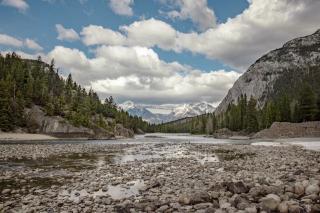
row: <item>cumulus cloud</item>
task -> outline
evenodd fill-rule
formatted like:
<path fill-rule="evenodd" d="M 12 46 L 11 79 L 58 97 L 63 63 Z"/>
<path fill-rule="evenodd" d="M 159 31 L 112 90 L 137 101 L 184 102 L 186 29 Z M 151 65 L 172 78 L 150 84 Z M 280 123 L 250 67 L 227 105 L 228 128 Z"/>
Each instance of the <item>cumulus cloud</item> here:
<path fill-rule="evenodd" d="M 227 91 L 240 74 L 234 71 L 228 72 L 222 70 L 218 71 L 205 72 L 174 62 L 169 63 L 159 59 L 158 54 L 151 49 L 144 47 L 102 46 L 97 49 L 93 58 L 89 58 L 81 51 L 60 46 L 56 46 L 48 55 L 48 58 L 54 58 L 57 65 L 63 69 L 70 71 L 75 79 L 88 87 L 91 87 L 105 97 L 109 95 L 114 95 L 122 101 L 130 99 L 147 103 L 176 103 L 193 102 L 201 100 L 216 102 L 221 100 Z"/>
<path fill-rule="evenodd" d="M 111 9 L 114 13 L 119 14 L 117 15 L 131 16 L 133 15 L 133 11 L 131 7 L 134 3 L 134 0 L 110 0 L 109 5 Z"/>
<path fill-rule="evenodd" d="M 104 28 L 102 26 L 90 25 L 88 26 L 83 28 L 82 32 L 80 33 L 82 37 L 83 42 L 87 45 L 98 45 L 102 44 L 109 45 L 121 45 L 125 43 L 126 38 L 119 32 L 114 31 L 110 29 Z"/>
<path fill-rule="evenodd" d="M 156 45 L 164 49 L 168 49 L 175 45 L 176 32 L 174 28 L 168 24 L 162 21 L 151 18 L 152 19 L 137 21 L 128 26 L 124 26 L 120 27 L 120 31 L 121 31 L 126 35 L 127 39 L 126 44 L 132 45 L 132 46 L 136 45 L 140 45 L 144 46 L 151 47 Z"/>
<path fill-rule="evenodd" d="M 83 39 L 85 44 L 89 45 L 96 44 L 133 46 L 137 45 L 149 47 L 157 46 L 165 50 L 171 50 L 176 52 L 187 51 L 203 55 L 211 59 L 218 59 L 229 65 L 242 71 L 262 55 L 270 50 L 277 48 L 287 41 L 293 38 L 313 33 L 319 28 L 320 12 L 320 1 L 316 0 L 251 0 L 250 6 L 243 13 L 201 33 L 192 32 L 190 33 L 183 33 L 176 30 L 168 24 L 162 21 L 151 18 L 152 19 L 137 21 L 130 25 L 120 27 L 119 31 L 115 31 L 97 26 L 94 27 L 104 33 L 97 35 L 96 31 L 87 27 L 83 28 Z"/>
<path fill-rule="evenodd" d="M 11 47 L 21 48 L 25 47 L 32 50 L 36 50 L 38 51 L 43 49 L 37 42 L 33 40 L 28 38 L 24 40 L 21 40 L 11 36 L 4 34 L 0 34 L 0 44 L 7 46 L 13 46 Z"/>
<path fill-rule="evenodd" d="M 207 0 L 196 0 L 198 1 L 190 0 L 166 0 L 168 1 L 163 1 L 168 4 L 172 4 L 176 5 L 179 9 L 180 10 L 172 10 L 166 13 L 170 18 L 184 20 L 189 19 L 196 25 L 198 29 L 202 31 L 211 28 L 215 27 L 216 23 L 216 18 L 213 10 L 209 8 L 207 4 Z"/>
<path fill-rule="evenodd" d="M 29 7 L 29 6 L 26 2 L 25 0 L 2 0 L 1 3 L 3 5 L 13 7 L 17 9 L 22 12 L 25 12 Z"/>
<path fill-rule="evenodd" d="M 75 30 L 71 28 L 69 29 L 65 28 L 60 24 L 56 24 L 56 28 L 58 35 L 57 39 L 62 41 L 66 40 L 64 41 L 72 41 L 79 40 L 80 38 L 78 34 Z"/>
<path fill-rule="evenodd" d="M 277 48 L 290 39 L 312 33 L 319 28 L 320 12 L 320 1 L 316 0 L 272 0 L 268 1 L 262 0 L 252 0 L 250 6 L 241 14 L 229 20 L 225 23 L 220 24 L 215 28 L 210 29 L 203 33 L 179 34 L 180 38 L 176 40 L 178 48 L 183 49 L 202 54 L 210 58 L 219 59 L 232 66 L 242 69 L 246 68 L 263 54 L 270 50 Z"/>
<path fill-rule="evenodd" d="M 201 101 L 216 102 L 220 102 L 225 95 L 227 91 L 233 83 L 239 76 L 239 73 L 235 72 L 215 71 L 204 73 L 199 71 L 197 72 L 193 72 L 185 76 L 176 74 L 168 77 L 158 78 L 160 77 L 150 77 L 140 78 L 136 76 L 124 76 L 114 79 L 104 79 L 93 82 L 91 85 L 93 89 L 103 94 L 108 95 L 115 94 L 116 97 L 122 101 L 127 100 L 134 100 L 138 102 L 153 104 L 176 103 L 196 102 Z"/>
<path fill-rule="evenodd" d="M 103 28 L 102 26 L 91 25 L 84 27 L 81 33 L 83 41 L 86 45 L 114 45 L 137 46 L 141 46 L 150 47 L 157 46 L 164 49 L 168 50 L 175 46 L 176 36 L 176 32 L 174 28 L 168 24 L 162 21 L 151 18 L 151 19 L 133 22 L 133 23 L 127 26 L 122 26 L 119 28 L 119 32 L 107 28 Z"/>

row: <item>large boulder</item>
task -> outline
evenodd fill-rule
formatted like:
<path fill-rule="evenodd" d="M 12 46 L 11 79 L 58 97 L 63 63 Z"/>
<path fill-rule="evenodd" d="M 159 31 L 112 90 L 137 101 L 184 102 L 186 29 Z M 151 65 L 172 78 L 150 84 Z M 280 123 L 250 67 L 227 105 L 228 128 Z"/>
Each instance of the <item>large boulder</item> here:
<path fill-rule="evenodd" d="M 44 111 L 40 107 L 35 105 L 31 108 L 25 110 L 26 119 L 27 121 L 28 131 L 34 133 L 39 133 L 51 135 L 56 137 L 65 138 L 102 138 L 107 139 L 112 138 L 113 134 L 108 132 L 102 128 L 98 128 L 92 129 L 81 126 L 77 127 L 71 124 L 70 122 L 59 116 L 47 116 Z"/>
<path fill-rule="evenodd" d="M 279 203 L 280 205 L 281 200 L 279 196 L 274 194 L 268 194 L 267 196 L 261 199 L 261 204 L 263 208 L 264 209 L 269 211 L 273 211 L 278 209 Z"/>
<path fill-rule="evenodd" d="M 125 128 L 124 128 L 122 124 L 116 124 L 114 128 L 114 135 L 118 138 L 130 138 L 134 137 L 134 133 L 133 130 Z"/>
<path fill-rule="evenodd" d="M 307 186 L 305 190 L 305 194 L 308 195 L 314 194 L 318 194 L 320 190 L 319 186 L 315 184 L 314 184 Z"/>

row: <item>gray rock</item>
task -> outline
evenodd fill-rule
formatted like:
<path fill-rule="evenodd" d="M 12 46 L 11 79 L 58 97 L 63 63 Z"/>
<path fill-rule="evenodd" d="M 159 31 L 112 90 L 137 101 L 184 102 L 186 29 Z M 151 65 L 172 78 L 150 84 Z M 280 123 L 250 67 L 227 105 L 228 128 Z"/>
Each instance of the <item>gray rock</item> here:
<path fill-rule="evenodd" d="M 255 207 L 247 207 L 246 209 L 245 207 L 245 212 L 248 213 L 257 213 L 257 208 Z"/>
<path fill-rule="evenodd" d="M 168 205 L 164 205 L 162 206 L 155 211 L 159 212 L 163 212 L 165 211 L 170 207 Z"/>
<path fill-rule="evenodd" d="M 278 207 L 278 209 L 279 213 L 288 213 L 289 210 L 287 202 L 281 202 Z"/>
<path fill-rule="evenodd" d="M 179 203 L 186 205 L 191 204 L 196 204 L 210 201 L 210 195 L 206 192 L 197 191 L 197 192 L 192 193 L 188 194 L 184 194 L 179 197 Z"/>
<path fill-rule="evenodd" d="M 296 182 L 294 186 L 294 193 L 300 196 L 304 194 L 305 193 L 305 189 L 302 183 L 300 182 Z"/>
<path fill-rule="evenodd" d="M 302 213 L 303 212 L 302 208 L 298 205 L 289 205 L 289 210 L 288 208 L 289 212 L 290 213 Z"/>
<path fill-rule="evenodd" d="M 204 209 L 212 207 L 214 205 L 211 203 L 200 203 L 195 205 L 194 204 L 194 208 L 198 210 L 199 209 Z"/>
<path fill-rule="evenodd" d="M 240 182 L 229 182 L 225 183 L 228 191 L 229 191 L 235 194 L 246 193 L 249 191 L 248 189 L 243 182 L 239 181 Z"/>
<path fill-rule="evenodd" d="M 174 209 L 178 209 L 182 207 L 181 206 L 179 203 L 170 203 L 170 207 Z"/>
<path fill-rule="evenodd" d="M 7 194 L 11 192 L 11 190 L 9 189 L 4 189 L 3 191 L 2 189 L 2 194 Z"/>
<path fill-rule="evenodd" d="M 318 194 L 320 190 L 319 186 L 314 184 L 315 185 L 308 185 L 305 190 L 305 194 L 308 195 L 314 194 Z"/>
<path fill-rule="evenodd" d="M 272 194 L 268 194 L 267 196 L 261 199 L 261 203 L 262 207 L 266 210 L 270 210 L 272 211 L 277 209 L 281 201 L 280 197 L 278 195 Z"/>

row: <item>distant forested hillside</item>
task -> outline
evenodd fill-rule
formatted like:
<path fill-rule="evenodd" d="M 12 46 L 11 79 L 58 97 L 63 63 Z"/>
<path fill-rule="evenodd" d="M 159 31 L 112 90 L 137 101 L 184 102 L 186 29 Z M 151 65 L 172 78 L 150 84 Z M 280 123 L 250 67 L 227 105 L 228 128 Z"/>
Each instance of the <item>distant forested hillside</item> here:
<path fill-rule="evenodd" d="M 19 127 L 23 128 L 30 124 L 26 121 L 24 110 L 35 105 L 42 107 L 48 116 L 61 116 L 67 120 L 75 126 L 81 126 L 89 128 L 93 128 L 97 127 L 109 130 L 113 129 L 117 123 L 123 124 L 124 127 L 137 131 L 139 129 L 146 131 L 148 130 L 148 124 L 138 117 L 134 117 L 123 111 L 118 109 L 112 97 L 107 98 L 102 104 L 97 94 L 91 89 L 88 91 L 75 82 L 70 74 L 67 79 L 62 78 L 55 67 L 53 60 L 50 65 L 43 62 L 40 57 L 36 60 L 28 60 L 22 59 L 14 53 L 3 56 L 0 53 L 0 129 L 3 131 L 11 131 Z M 107 117 L 114 121 L 112 125 L 105 122 Z"/>

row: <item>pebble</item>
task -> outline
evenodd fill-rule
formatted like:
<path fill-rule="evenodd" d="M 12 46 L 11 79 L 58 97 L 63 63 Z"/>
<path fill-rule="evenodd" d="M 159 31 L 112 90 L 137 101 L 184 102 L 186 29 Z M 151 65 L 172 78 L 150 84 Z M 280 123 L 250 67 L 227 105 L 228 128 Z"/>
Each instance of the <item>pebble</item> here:
<path fill-rule="evenodd" d="M 12 166 L 0 170 L 0 180 L 17 182 L 21 188 L 15 189 L 9 185 L 1 190 L 0 211 L 9 212 L 111 212 L 190 212 L 206 213 L 215 212 L 229 213 L 233 212 L 246 213 L 268 212 L 272 211 L 281 213 L 300 212 L 304 209 L 313 212 L 319 212 L 320 207 L 319 188 L 319 169 L 313 167 L 319 165 L 320 153 L 293 146 L 273 147 L 242 145 L 178 144 L 163 143 L 159 144 L 109 144 L 86 143 L 82 144 L 16 144 L 0 146 L 0 160 L 6 159 Z M 225 157 L 222 161 L 201 163 L 197 160 L 216 152 Z M 18 156 L 32 166 L 15 167 L 9 160 Z M 132 161 L 120 161 L 120 156 L 125 154 L 132 158 L 136 155 L 149 157 Z M 112 194 L 110 190 L 120 188 Z M 153 154 L 158 158 L 150 158 Z"/>

